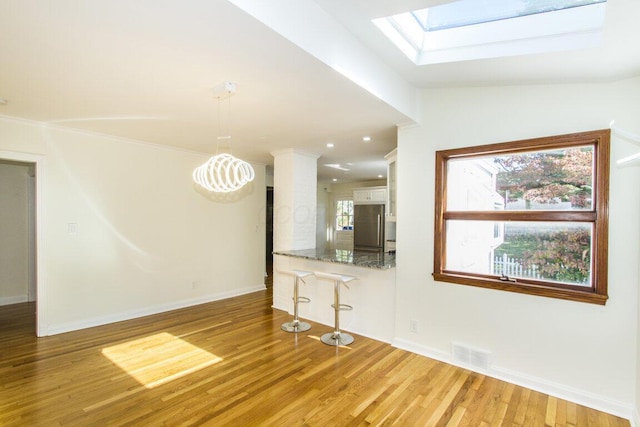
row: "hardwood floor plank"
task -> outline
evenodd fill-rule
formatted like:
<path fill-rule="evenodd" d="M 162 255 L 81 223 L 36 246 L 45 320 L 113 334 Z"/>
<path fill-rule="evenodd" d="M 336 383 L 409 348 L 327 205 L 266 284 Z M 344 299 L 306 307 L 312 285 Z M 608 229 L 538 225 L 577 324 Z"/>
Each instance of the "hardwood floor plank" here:
<path fill-rule="evenodd" d="M 495 391 L 487 399 L 485 408 L 483 412 L 483 421 L 490 425 L 492 424 L 499 406 L 499 404 L 502 400 L 502 396 L 504 388 L 506 387 L 507 383 L 499 381 L 496 384 Z"/>
<path fill-rule="evenodd" d="M 467 404 L 464 400 L 470 401 L 475 394 L 476 390 L 472 388 L 473 384 L 476 379 L 476 374 L 467 370 L 462 371 L 466 377 L 465 381 L 460 388 L 449 404 L 438 424 L 439 425 L 447 425 L 450 421 L 451 418 L 455 417 L 457 412 L 460 418 L 457 422 L 461 422 L 466 411 Z"/>
<path fill-rule="evenodd" d="M 451 417 L 447 420 L 447 425 L 446 423 L 445 427 L 456 427 L 460 426 L 460 423 L 464 416 L 466 409 L 466 408 L 460 406 L 456 408 Z"/>
<path fill-rule="evenodd" d="M 541 398 L 540 393 L 535 391 L 531 391 L 528 402 L 525 414 L 523 425 L 529 425 L 533 426 L 536 422 L 536 416 L 538 409 L 539 401 Z"/>
<path fill-rule="evenodd" d="M 463 387 L 468 377 L 468 375 L 463 371 L 456 369 L 455 376 L 455 382 L 447 384 L 445 390 L 449 389 L 442 399 L 439 404 L 433 411 L 427 423 L 431 425 L 437 425 L 438 423 L 443 417 L 461 388 Z"/>
<path fill-rule="evenodd" d="M 567 402 L 561 399 L 557 399 L 555 426 L 560 427 L 567 427 Z"/>
<path fill-rule="evenodd" d="M 484 409 L 487 407 L 498 385 L 498 381 L 492 378 L 485 377 L 481 387 L 480 386 L 473 396 L 473 400 L 470 401 L 467 407 L 467 412 L 468 418 L 465 416 L 464 425 L 472 427 L 473 426 L 478 426 L 486 422 L 484 419 L 486 414 Z"/>
<path fill-rule="evenodd" d="M 578 420 L 577 409 L 578 405 L 575 403 L 571 402 L 567 402 L 567 424 L 573 427 L 577 425 L 578 424 Z"/>
<path fill-rule="evenodd" d="M 506 383 L 503 391 L 500 400 L 497 404 L 497 409 L 491 423 L 491 426 L 501 426 L 504 424 L 506 415 L 512 400 L 515 388 L 515 385 Z"/>
<path fill-rule="evenodd" d="M 552 426 L 556 424 L 557 412 L 557 399 L 554 397 L 548 397 L 547 404 L 545 416 L 545 424 Z"/>
<path fill-rule="evenodd" d="M 379 425 L 384 423 L 393 413 L 399 410 L 401 411 L 409 394 L 407 392 L 409 388 L 416 379 L 411 376 L 406 376 L 403 382 L 396 385 L 398 386 L 373 409 L 368 414 L 364 419 L 369 424 Z"/>
<path fill-rule="evenodd" d="M 289 314 L 271 308 L 271 293 L 264 291 L 133 320 L 42 338 L 35 338 L 34 304 L 20 304 L 0 307 L 0 426 L 139 426 L 155 425 L 178 426 L 360 426 L 377 425 L 456 427 L 553 425 L 558 426 L 630 426 L 628 421 L 392 347 L 385 343 L 358 336 L 350 347 L 330 347 L 319 342 L 319 336 L 332 328 L 311 322 L 312 329 L 304 333 L 292 334 L 281 331 L 280 325 L 291 318 Z"/>
<path fill-rule="evenodd" d="M 517 423 L 518 413 L 521 404 L 522 394 L 524 390 L 523 388 L 513 385 L 513 391 L 507 403 L 507 409 L 503 417 L 506 423 L 507 419 L 510 423 L 505 425 L 521 425 Z"/>

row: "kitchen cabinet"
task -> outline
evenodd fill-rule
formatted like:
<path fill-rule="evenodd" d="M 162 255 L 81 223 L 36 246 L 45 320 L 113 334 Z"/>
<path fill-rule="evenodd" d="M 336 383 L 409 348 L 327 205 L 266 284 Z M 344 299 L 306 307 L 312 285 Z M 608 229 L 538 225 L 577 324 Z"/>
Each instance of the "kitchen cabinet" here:
<path fill-rule="evenodd" d="M 396 181 L 397 173 L 397 149 L 395 149 L 385 156 L 387 163 L 387 213 L 387 221 L 396 221 L 397 213 L 397 185 Z"/>
<path fill-rule="evenodd" d="M 365 188 L 360 188 L 354 189 L 353 198 L 355 204 L 385 204 L 387 201 L 387 191 L 386 187 L 367 187 Z"/>

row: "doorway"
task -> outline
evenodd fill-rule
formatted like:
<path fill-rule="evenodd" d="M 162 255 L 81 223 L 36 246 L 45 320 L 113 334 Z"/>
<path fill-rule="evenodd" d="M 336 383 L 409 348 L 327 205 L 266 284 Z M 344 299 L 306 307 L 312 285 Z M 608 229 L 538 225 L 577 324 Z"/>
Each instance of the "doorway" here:
<path fill-rule="evenodd" d="M 0 160 L 0 217 L 3 221 L 0 225 L 0 239 L 3 243 L 0 247 L 0 306 L 4 306 L 22 303 L 32 303 L 36 301 L 35 250 L 35 164 L 8 160 Z"/>
<path fill-rule="evenodd" d="M 265 254 L 266 260 L 266 273 L 265 284 L 267 287 L 271 287 L 273 283 L 273 210 L 274 198 L 273 187 L 268 186 L 266 189 L 266 219 L 265 217 L 266 225 L 266 250 Z"/>
<path fill-rule="evenodd" d="M 40 258 L 38 254 L 42 246 L 39 230 L 40 219 L 37 213 L 42 199 L 40 174 L 44 157 L 30 154 L 4 151 L 0 151 L 0 216 L 3 222 L 0 226 L 0 239 L 3 243 L 0 249 L 0 308 L 17 304 L 26 304 L 33 313 L 35 335 L 40 336 L 46 335 L 44 328 L 42 302 L 43 290 L 39 265 Z"/>

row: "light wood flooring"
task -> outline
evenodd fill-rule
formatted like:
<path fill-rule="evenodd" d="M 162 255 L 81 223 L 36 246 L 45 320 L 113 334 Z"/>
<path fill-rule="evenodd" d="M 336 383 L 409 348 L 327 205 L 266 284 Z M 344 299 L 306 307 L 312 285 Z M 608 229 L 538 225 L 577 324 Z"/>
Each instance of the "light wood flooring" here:
<path fill-rule="evenodd" d="M 0 426 L 7 426 L 286 426 L 353 426 L 376 425 L 421 426 L 629 426 L 628 421 L 568 402 L 394 348 L 387 344 L 359 336 L 349 348 L 336 348 L 322 344 L 318 337 L 332 328 L 312 323 L 312 330 L 297 335 L 280 331 L 280 324 L 290 319 L 289 314 L 271 309 L 271 296 L 268 290 L 239 297 L 143 318 L 44 338 L 34 338 L 33 304 L 22 304 L 0 307 Z"/>

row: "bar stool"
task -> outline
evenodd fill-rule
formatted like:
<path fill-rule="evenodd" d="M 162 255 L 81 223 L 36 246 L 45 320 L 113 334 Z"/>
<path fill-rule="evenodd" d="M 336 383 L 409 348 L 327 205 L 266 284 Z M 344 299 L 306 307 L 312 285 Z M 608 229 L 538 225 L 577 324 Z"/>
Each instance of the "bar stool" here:
<path fill-rule="evenodd" d="M 306 297 L 302 297 L 298 295 L 299 289 L 299 280 L 304 283 L 304 278 L 313 274 L 312 272 L 299 270 L 295 270 L 291 271 L 285 271 L 280 273 L 294 275 L 293 302 L 294 300 L 294 317 L 292 321 L 283 323 L 280 328 L 286 332 L 301 332 L 309 330 L 312 326 L 308 323 L 299 321 L 298 314 L 298 303 L 309 303 L 310 299 Z"/>
<path fill-rule="evenodd" d="M 334 331 L 321 336 L 321 340 L 324 344 L 335 346 L 344 345 L 348 345 L 354 342 L 354 337 L 344 332 L 340 331 L 339 320 L 339 314 L 341 310 L 351 310 L 354 308 L 349 305 L 340 303 L 340 286 L 343 285 L 348 288 L 347 283 L 358 278 L 353 276 L 321 272 L 315 272 L 315 274 L 318 278 L 330 280 L 334 281 L 334 304 L 330 305 L 334 308 L 335 321 L 334 319 Z"/>

